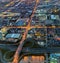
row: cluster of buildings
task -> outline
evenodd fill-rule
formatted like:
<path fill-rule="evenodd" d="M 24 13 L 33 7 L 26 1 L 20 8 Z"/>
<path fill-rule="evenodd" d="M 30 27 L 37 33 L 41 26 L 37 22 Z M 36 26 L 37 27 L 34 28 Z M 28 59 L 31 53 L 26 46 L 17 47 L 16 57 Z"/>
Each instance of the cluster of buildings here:
<path fill-rule="evenodd" d="M 59 63 L 60 57 L 60 52 L 59 54 L 60 50 L 60 6 L 58 5 L 52 4 L 55 2 L 56 4 L 57 0 L 51 1 L 53 0 L 41 0 L 41 2 L 37 5 L 36 10 L 37 11 L 35 11 L 30 23 L 31 29 L 29 29 L 24 42 L 23 48 L 21 54 L 21 55 L 25 55 L 26 52 L 26 56 L 25 56 L 21 58 L 19 63 Z M 35 0 L 21 0 L 24 2 L 13 2 L 13 4 L 11 6 L 7 5 L 7 8 L 3 8 L 3 10 L 9 9 L 9 11 L 8 12 L 4 12 L 0 13 L 0 44 L 3 45 L 7 45 L 9 46 L 5 46 L 7 50 L 8 47 L 8 50 L 12 51 L 16 51 L 16 49 L 24 34 L 25 31 L 26 33 L 26 29 L 25 29 L 29 22 L 30 17 L 32 14 L 35 4 Z M 4 59 L 7 59 L 7 60 L 4 61 L 8 61 L 8 59 L 5 57 L 10 55 L 6 54 L 8 53 L 4 54 L 3 54 Z M 6 2 L 11 1 L 13 0 L 0 0 L 0 2 Z M 11 61 L 13 60 L 11 59 L 9 60 Z M 1 45 L 0 47 L 2 48 Z"/>

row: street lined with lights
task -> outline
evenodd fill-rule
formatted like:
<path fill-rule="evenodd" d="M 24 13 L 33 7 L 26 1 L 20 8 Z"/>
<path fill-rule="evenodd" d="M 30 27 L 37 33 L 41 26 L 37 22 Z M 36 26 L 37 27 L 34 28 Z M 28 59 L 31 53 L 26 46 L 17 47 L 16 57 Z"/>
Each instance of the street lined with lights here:
<path fill-rule="evenodd" d="M 55 45 L 59 45 L 59 46 L 56 47 L 60 47 L 60 43 L 59 44 L 60 40 L 60 36 L 59 32 L 60 28 L 60 21 L 59 22 L 60 18 L 59 15 L 52 14 L 52 12 L 53 12 L 57 13 L 60 9 L 59 6 L 58 6 L 54 4 L 52 5 L 53 4 L 49 1 L 51 0 L 47 0 L 43 1 L 45 2 L 45 6 L 42 2 L 43 5 L 38 4 L 40 3 L 40 0 L 37 0 L 30 5 L 29 6 L 29 1 L 28 3 L 27 1 L 28 5 L 24 5 L 27 3 L 22 1 L 24 0 L 20 0 L 16 1 L 12 1 L 8 4 L 4 6 L 6 7 L 3 7 L 7 9 L 3 10 L 5 12 L 0 13 L 0 17 L 4 18 L 5 19 L 1 21 L 7 21 L 9 17 L 10 20 L 11 18 L 10 23 L 11 24 L 7 25 L 3 24 L 5 25 L 1 27 L 4 28 L 6 27 L 7 28 L 9 32 L 13 32 L 12 33 L 8 33 L 6 37 L 8 36 L 8 39 L 9 37 L 10 34 L 12 38 L 13 37 L 18 34 L 14 34 L 14 33 L 18 33 L 21 37 L 20 36 L 21 40 L 19 40 L 18 44 L 18 48 L 17 48 L 13 57 L 13 59 L 12 63 L 19 63 L 20 60 L 19 60 L 21 52 L 24 50 L 25 52 L 29 52 L 29 50 L 28 50 L 29 48 L 24 49 L 26 50 L 23 49 L 25 41 L 25 40 L 32 39 L 30 38 L 35 39 L 31 41 L 36 41 L 35 44 L 36 46 L 36 44 L 43 48 L 43 47 L 45 48 L 46 46 L 44 45 L 47 45 L 47 47 L 51 47 L 55 47 Z M 32 56 L 32 60 L 36 59 L 35 56 Z M 32 47 L 30 51 L 31 51 L 32 54 L 32 51 L 35 51 Z M 35 50 L 40 53 L 39 51 L 42 51 L 40 50 Z M 5 31 L 5 29 L 1 30 L 3 29 L 0 30 L 4 31 L 3 34 Z M 13 41 L 11 40 L 15 41 L 12 39 L 10 39 L 8 40 Z M 51 49 L 47 48 L 49 49 L 46 51 L 50 52 L 51 51 L 47 51 Z M 21 33 L 21 28 L 22 29 L 25 29 L 23 30 L 22 31 Z M 25 57 L 24 59 L 25 61 L 27 57 Z M 55 25 L 55 24 L 59 24 L 59 25 Z M 26 17 L 27 15 L 29 17 Z M 16 10 L 19 9 L 21 10 Z M 55 1 L 51 1 L 53 2 Z M 6 44 L 5 42 L 4 44 Z M 38 49 L 37 47 L 36 49 Z M 51 48 L 53 49 L 55 48 Z M 26 18 L 26 21 L 25 19 Z M 19 24 L 16 24 L 17 23 Z M 21 23 L 23 24 L 20 24 Z M 16 42 L 15 43 L 16 45 Z"/>

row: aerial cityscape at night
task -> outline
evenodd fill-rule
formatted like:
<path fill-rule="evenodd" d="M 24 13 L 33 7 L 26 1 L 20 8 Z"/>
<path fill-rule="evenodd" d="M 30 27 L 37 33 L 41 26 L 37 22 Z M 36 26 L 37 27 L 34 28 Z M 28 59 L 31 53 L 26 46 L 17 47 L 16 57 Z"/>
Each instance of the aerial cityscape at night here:
<path fill-rule="evenodd" d="M 0 63 L 60 63 L 60 0 L 0 0 Z"/>

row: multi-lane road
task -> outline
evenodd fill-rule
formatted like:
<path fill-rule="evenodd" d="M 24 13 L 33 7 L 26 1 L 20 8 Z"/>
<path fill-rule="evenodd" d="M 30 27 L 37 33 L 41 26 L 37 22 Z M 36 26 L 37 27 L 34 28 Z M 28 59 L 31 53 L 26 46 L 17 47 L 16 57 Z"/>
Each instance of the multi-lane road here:
<path fill-rule="evenodd" d="M 37 5 L 39 1 L 40 0 L 36 0 L 36 3 L 33 10 L 32 15 L 31 15 L 29 20 L 28 23 L 26 30 L 24 33 L 24 34 L 21 41 L 20 42 L 19 46 L 18 47 L 14 56 L 13 61 L 12 63 L 18 63 L 19 61 L 19 56 L 21 52 L 24 42 L 24 40 L 25 40 L 28 33 L 28 31 L 30 27 L 30 23 L 34 14 L 34 13 L 36 10 Z"/>

